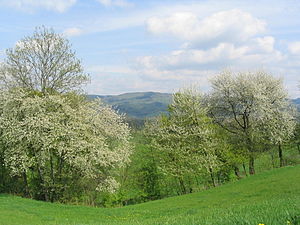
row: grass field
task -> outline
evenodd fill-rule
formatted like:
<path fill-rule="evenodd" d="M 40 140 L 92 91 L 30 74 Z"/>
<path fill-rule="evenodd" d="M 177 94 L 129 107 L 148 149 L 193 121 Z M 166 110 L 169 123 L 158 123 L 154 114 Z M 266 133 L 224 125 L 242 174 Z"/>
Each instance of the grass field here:
<path fill-rule="evenodd" d="M 109 208 L 95 208 L 80 206 L 73 206 L 41 202 L 8 195 L 0 195 L 0 224 L 6 225 L 15 224 L 46 224 L 72 224 L 76 225 L 91 224 L 126 224 L 124 225 L 145 224 L 151 225 L 160 224 L 195 224 L 218 225 L 253 225 L 257 224 L 274 225 L 300 224 L 300 166 L 293 166 L 277 169 L 270 171 L 206 191 L 199 193 L 190 194 L 121 208 L 107 209 Z"/>

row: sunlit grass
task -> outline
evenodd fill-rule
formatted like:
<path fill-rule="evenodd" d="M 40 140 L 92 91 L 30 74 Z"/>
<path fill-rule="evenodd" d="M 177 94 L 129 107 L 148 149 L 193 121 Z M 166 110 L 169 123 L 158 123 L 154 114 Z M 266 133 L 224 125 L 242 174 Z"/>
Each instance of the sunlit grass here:
<path fill-rule="evenodd" d="M 6 225 L 15 224 L 93 224 L 145 224 L 149 225 L 162 224 L 187 224 L 220 225 L 253 225 L 257 224 L 272 225 L 290 224 L 295 225 L 300 225 L 300 166 L 294 166 L 270 171 L 229 184 L 218 187 L 207 191 L 176 197 L 120 208 L 109 209 L 46 203 L 7 195 L 0 195 L 0 224 Z"/>

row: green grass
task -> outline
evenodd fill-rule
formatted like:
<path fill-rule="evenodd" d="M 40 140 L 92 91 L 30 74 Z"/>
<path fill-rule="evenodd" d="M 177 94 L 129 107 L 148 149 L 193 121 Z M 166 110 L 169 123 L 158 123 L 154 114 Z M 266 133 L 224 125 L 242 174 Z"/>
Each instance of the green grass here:
<path fill-rule="evenodd" d="M 257 173 L 259 173 L 263 172 L 267 170 L 271 170 L 275 167 L 279 167 L 278 148 L 279 147 L 273 147 L 275 148 L 271 150 L 262 154 L 256 159 L 255 164 L 255 168 Z M 300 155 L 295 145 L 289 144 L 291 145 L 286 145 L 282 146 L 283 150 L 283 156 L 285 165 L 295 165 L 300 164 Z M 271 155 L 273 155 L 273 160 L 271 159 Z"/>
<path fill-rule="evenodd" d="M 108 209 L 79 206 L 73 206 L 41 202 L 8 195 L 0 195 L 0 224 L 6 225 L 15 224 L 75 224 L 109 224 L 113 225 L 118 224 L 124 225 L 146 224 L 150 225 L 161 224 L 194 224 L 217 225 L 253 225 L 261 223 L 267 225 L 286 225 L 289 220 L 293 225 L 300 224 L 300 166 L 291 166 L 286 168 L 276 169 L 232 183 L 202 192 L 176 197 L 120 208 Z"/>

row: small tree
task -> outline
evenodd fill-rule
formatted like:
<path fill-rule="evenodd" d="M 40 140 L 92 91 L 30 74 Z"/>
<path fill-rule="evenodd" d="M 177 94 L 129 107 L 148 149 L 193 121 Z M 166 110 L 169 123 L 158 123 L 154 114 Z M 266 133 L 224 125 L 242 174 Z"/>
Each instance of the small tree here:
<path fill-rule="evenodd" d="M 296 111 L 295 107 L 286 100 L 281 106 L 275 107 L 269 110 L 269 114 L 266 114 L 267 118 L 264 119 L 268 121 L 267 126 L 261 127 L 264 136 L 263 140 L 270 144 L 278 146 L 278 155 L 280 163 L 280 167 L 284 166 L 284 161 L 283 152 L 282 148 L 285 143 L 292 139 L 295 134 L 296 124 L 297 126 L 296 119 Z"/>
<path fill-rule="evenodd" d="M 161 152 L 162 168 L 165 172 L 177 178 L 178 178 L 182 193 L 188 192 L 184 185 L 183 178 L 185 174 L 208 174 L 210 177 L 212 185 L 216 185 L 214 174 L 218 170 L 220 163 L 217 156 L 218 144 L 215 131 L 210 119 L 206 114 L 207 110 L 202 103 L 202 95 L 198 92 L 192 89 L 187 89 L 174 94 L 172 103 L 169 107 L 169 115 L 159 117 L 155 123 L 151 123 L 147 128 L 148 133 L 153 139 L 154 146 Z"/>
<path fill-rule="evenodd" d="M 113 170 L 128 163 L 131 150 L 129 142 L 130 135 L 128 126 L 123 122 L 123 117 L 119 115 L 110 108 L 104 105 L 100 101 L 88 102 L 82 97 L 71 93 L 62 95 L 56 94 L 49 95 L 38 92 L 20 90 L 16 89 L 1 94 L 0 103 L 0 131 L 2 144 L 4 148 L 4 162 L 12 176 L 22 177 L 24 186 L 24 194 L 47 201 L 53 201 L 61 198 L 71 185 L 84 178 L 85 182 L 94 181 L 90 184 L 95 184 L 94 189 L 112 191 L 118 186 L 113 175 Z"/>
<path fill-rule="evenodd" d="M 265 142 L 280 144 L 286 140 L 292 135 L 295 124 L 294 119 L 294 110 L 291 106 L 288 100 L 288 95 L 283 86 L 282 80 L 274 78 L 273 76 L 263 71 L 253 72 L 242 72 L 235 74 L 229 71 L 225 71 L 212 80 L 212 90 L 209 97 L 210 113 L 216 123 L 229 132 L 234 135 L 239 145 L 244 145 L 249 157 L 249 170 L 250 174 L 255 174 L 254 161 L 255 157 L 260 151 L 259 144 Z"/>
<path fill-rule="evenodd" d="M 75 52 L 71 50 L 71 46 L 69 42 L 60 35 L 55 33 L 52 29 L 47 29 L 44 27 L 36 29 L 33 35 L 26 37 L 18 42 L 15 47 L 6 51 L 7 57 L 0 67 L 0 82 L 7 88 L 16 87 L 20 87 L 45 93 L 55 91 L 61 93 L 78 89 L 80 86 L 88 81 L 88 76 L 83 71 L 80 60 L 76 59 Z"/>

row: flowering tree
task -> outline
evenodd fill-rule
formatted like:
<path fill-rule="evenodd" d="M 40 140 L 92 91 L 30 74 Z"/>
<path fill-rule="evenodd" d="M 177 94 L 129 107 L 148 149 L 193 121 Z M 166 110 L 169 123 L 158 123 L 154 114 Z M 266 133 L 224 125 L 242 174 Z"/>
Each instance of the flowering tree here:
<path fill-rule="evenodd" d="M 263 141 L 278 146 L 278 155 L 280 162 L 280 167 L 284 166 L 284 159 L 283 154 L 282 145 L 293 138 L 297 124 L 296 119 L 296 114 L 297 112 L 295 107 L 289 103 L 286 99 L 280 106 L 270 108 L 268 114 L 265 114 L 266 118 L 263 119 L 269 122 L 265 126 L 261 124 L 260 128 L 262 132 Z"/>
<path fill-rule="evenodd" d="M 153 123 L 147 126 L 148 135 L 152 137 L 154 145 L 161 153 L 162 169 L 167 173 L 175 177 L 177 177 L 182 188 L 182 192 L 186 192 L 182 177 L 188 173 L 194 173 L 198 174 L 204 172 L 210 175 L 211 179 L 213 185 L 217 185 L 214 178 L 214 173 L 218 170 L 220 163 L 217 156 L 218 144 L 216 137 L 216 133 L 210 119 L 207 115 L 207 108 L 204 107 L 202 103 L 202 95 L 194 89 L 184 89 L 184 90 L 173 95 L 173 101 L 169 108 L 169 115 L 160 117 Z"/>
<path fill-rule="evenodd" d="M 99 101 L 88 102 L 82 97 L 71 93 L 63 95 L 45 95 L 40 92 L 27 91 L 17 89 L 2 93 L 0 99 L 0 131 L 2 144 L 4 148 L 4 161 L 12 176 L 22 177 L 25 188 L 25 194 L 48 201 L 53 201 L 59 198 L 76 179 L 84 178 L 88 180 L 92 180 L 98 185 L 94 188 L 98 190 L 114 191 L 117 185 L 112 173 L 113 169 L 120 167 L 128 163 L 131 150 L 129 143 L 130 134 L 128 126 L 123 121 L 123 117 L 119 115 L 109 107 L 104 105 Z"/>
<path fill-rule="evenodd" d="M 281 144 L 290 138 L 293 132 L 295 126 L 294 109 L 288 100 L 288 94 L 284 87 L 281 79 L 276 79 L 271 75 L 263 71 L 253 72 L 242 72 L 235 74 L 229 71 L 224 71 L 212 80 L 212 90 L 209 96 L 210 113 L 216 123 L 226 130 L 231 133 L 239 140 L 239 144 L 244 146 L 249 157 L 249 168 L 250 174 L 255 174 L 254 163 L 255 155 L 260 151 L 256 146 L 260 143 L 266 143 Z"/>
<path fill-rule="evenodd" d="M 53 30 L 43 27 L 37 28 L 33 35 L 26 37 L 16 43 L 15 47 L 6 51 L 6 58 L 0 67 L 0 83 L 7 88 L 14 87 L 20 87 L 32 90 L 40 91 L 44 93 L 53 91 L 62 93 L 78 89 L 83 84 L 88 81 L 88 76 L 83 71 L 80 60 L 77 59 L 73 50 L 72 52 L 70 43 L 59 34 L 56 34 Z"/>

